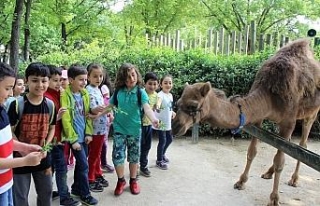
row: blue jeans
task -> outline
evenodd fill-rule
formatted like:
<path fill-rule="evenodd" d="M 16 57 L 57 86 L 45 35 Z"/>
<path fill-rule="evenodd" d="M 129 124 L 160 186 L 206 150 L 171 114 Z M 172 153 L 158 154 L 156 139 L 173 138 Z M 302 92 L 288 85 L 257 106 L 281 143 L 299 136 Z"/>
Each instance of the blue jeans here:
<path fill-rule="evenodd" d="M 87 157 L 88 153 L 88 148 L 87 144 L 83 143 L 79 143 L 81 146 L 81 150 L 74 150 L 71 146 L 73 154 L 76 160 L 74 171 L 74 181 L 71 187 L 72 193 L 80 196 L 81 197 L 85 197 L 89 195 L 90 194 L 89 187 L 88 176 L 88 172 L 89 170 Z"/>
<path fill-rule="evenodd" d="M 171 143 L 173 138 L 171 130 L 167 131 L 157 130 L 159 141 L 157 148 L 157 161 L 163 161 L 163 156 L 164 158 L 167 149 Z"/>
<path fill-rule="evenodd" d="M 13 177 L 14 182 L 13 189 L 14 205 L 19 206 L 29 206 L 28 199 L 30 189 L 31 179 L 31 175 L 32 175 L 34 182 L 35 188 L 37 195 L 37 206 L 51 206 L 52 200 L 51 201 L 52 191 L 52 176 L 51 172 L 48 174 L 46 174 L 46 170 L 41 170 L 43 171 L 31 172 L 33 173 L 19 174 L 14 174 Z"/>
<path fill-rule="evenodd" d="M 0 205 L 3 206 L 1 205 L 6 206 L 13 206 L 13 199 L 12 192 L 12 188 L 9 189 L 5 192 L 1 194 L 0 195 Z"/>
<path fill-rule="evenodd" d="M 140 161 L 140 168 L 146 168 L 148 164 L 148 155 L 151 148 L 152 142 L 152 125 L 148 125 L 150 126 L 143 126 L 142 129 L 141 144 Z"/>
<path fill-rule="evenodd" d="M 70 195 L 68 191 L 67 178 L 67 165 L 66 161 L 64 157 L 64 145 L 54 145 L 52 151 L 52 164 L 54 169 L 56 182 L 57 187 L 60 198 L 60 202 L 61 202 L 70 197 Z"/>

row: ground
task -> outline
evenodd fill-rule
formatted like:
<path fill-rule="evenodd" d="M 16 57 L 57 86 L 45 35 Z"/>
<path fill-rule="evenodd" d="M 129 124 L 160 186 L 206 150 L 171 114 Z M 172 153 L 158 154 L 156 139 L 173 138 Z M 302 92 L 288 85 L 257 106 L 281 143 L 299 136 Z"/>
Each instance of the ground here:
<path fill-rule="evenodd" d="M 238 179 L 245 165 L 248 140 L 236 139 L 233 146 L 229 138 L 219 139 L 211 139 L 201 138 L 197 144 L 193 144 L 190 138 L 176 138 L 168 150 L 167 156 L 170 160 L 169 168 L 166 172 L 155 167 L 157 139 L 153 141 L 152 149 L 150 153 L 150 169 L 152 173 L 152 177 L 148 178 L 140 176 L 139 181 L 141 188 L 141 193 L 138 195 L 132 195 L 127 187 L 125 191 L 121 196 L 115 197 L 113 194 L 117 179 L 116 174 L 105 174 L 106 179 L 110 182 L 110 186 L 101 193 L 92 193 L 99 201 L 99 205 L 144 206 L 194 206 L 204 205 L 223 206 L 263 206 L 267 205 L 272 187 L 273 180 L 265 180 L 259 177 L 263 173 L 268 169 L 272 162 L 273 156 L 276 150 L 272 147 L 262 142 L 259 144 L 258 153 L 251 170 L 249 180 L 246 185 L 246 189 L 241 191 L 233 189 L 233 185 Z M 300 169 L 301 173 L 299 184 L 296 188 L 291 187 L 286 184 L 290 178 L 295 166 L 296 161 L 287 155 L 286 160 L 285 167 L 282 173 L 280 188 L 280 201 L 281 205 L 295 206 L 303 206 L 320 205 L 320 196 L 318 195 L 320 187 L 320 173 L 313 169 L 303 164 Z M 320 142 L 311 140 L 308 143 L 308 148 L 315 153 L 320 154 Z M 35 206 L 36 198 L 32 187 L 30 198 L 30 206 Z M 72 181 L 72 171 L 68 171 L 70 186 Z M 53 206 L 59 205 L 59 200 L 54 200 Z M 128 167 L 126 167 L 126 175 L 128 172 Z M 292 141 L 298 142 L 298 138 Z M 128 174 L 125 178 L 128 180 Z"/>

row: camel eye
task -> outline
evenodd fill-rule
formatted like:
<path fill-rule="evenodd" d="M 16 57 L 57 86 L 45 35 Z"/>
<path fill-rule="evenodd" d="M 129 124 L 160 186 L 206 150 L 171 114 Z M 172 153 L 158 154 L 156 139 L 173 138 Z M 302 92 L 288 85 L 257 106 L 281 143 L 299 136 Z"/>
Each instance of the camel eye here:
<path fill-rule="evenodd" d="M 187 105 L 187 109 L 190 111 L 192 111 L 197 110 L 197 106 L 193 105 L 189 105 L 188 107 Z"/>

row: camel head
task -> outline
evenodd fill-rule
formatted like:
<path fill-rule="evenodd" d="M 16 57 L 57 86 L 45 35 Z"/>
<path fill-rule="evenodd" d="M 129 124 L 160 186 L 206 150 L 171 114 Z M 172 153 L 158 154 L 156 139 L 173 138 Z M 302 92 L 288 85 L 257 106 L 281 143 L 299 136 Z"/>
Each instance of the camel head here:
<path fill-rule="evenodd" d="M 178 109 L 175 117 L 172 124 L 172 131 L 174 135 L 181 135 L 185 134 L 188 129 L 195 123 L 200 122 L 204 117 L 202 112 L 204 103 L 211 89 L 211 85 L 208 81 L 207 83 L 196 83 L 192 85 L 186 84 L 184 88 L 183 92 L 180 98 L 177 102 Z"/>

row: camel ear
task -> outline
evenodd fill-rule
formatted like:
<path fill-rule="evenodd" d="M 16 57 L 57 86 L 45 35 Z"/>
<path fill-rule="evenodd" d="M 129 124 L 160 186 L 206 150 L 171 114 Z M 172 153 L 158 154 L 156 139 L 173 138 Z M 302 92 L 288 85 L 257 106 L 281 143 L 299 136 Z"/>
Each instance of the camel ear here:
<path fill-rule="evenodd" d="M 184 86 L 184 88 L 190 85 L 189 84 L 187 81 Z"/>
<path fill-rule="evenodd" d="M 211 89 L 211 83 L 209 82 L 207 82 L 201 87 L 200 92 L 203 97 L 205 97 Z"/>

